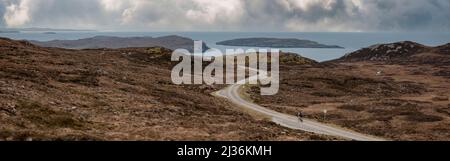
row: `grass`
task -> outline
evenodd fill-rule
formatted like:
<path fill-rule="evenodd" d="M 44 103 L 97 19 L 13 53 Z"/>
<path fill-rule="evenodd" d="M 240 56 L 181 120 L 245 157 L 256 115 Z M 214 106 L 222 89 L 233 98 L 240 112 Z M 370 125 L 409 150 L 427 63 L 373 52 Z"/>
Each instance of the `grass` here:
<path fill-rule="evenodd" d="M 322 91 L 317 91 L 319 92 L 315 92 L 311 93 L 311 95 L 321 97 L 337 97 L 341 96 L 341 95 L 334 93 Z"/>
<path fill-rule="evenodd" d="M 73 115 L 67 112 L 57 111 L 45 106 L 44 106 L 37 102 L 25 100 L 22 100 L 18 102 L 17 108 L 24 117 L 26 119 L 32 123 L 42 127 L 51 128 L 66 128 L 83 129 L 86 124 L 78 119 L 75 119 Z"/>
<path fill-rule="evenodd" d="M 83 85 L 88 86 L 98 86 L 99 80 L 98 82 L 97 75 L 91 71 L 80 71 L 82 72 L 78 72 L 70 74 L 63 74 L 59 75 L 57 79 L 59 82 L 66 83 L 71 83 Z"/>
<path fill-rule="evenodd" d="M 149 54 L 150 53 L 156 53 L 157 54 L 162 53 L 162 52 L 161 48 L 157 47 L 153 48 L 151 48 L 147 50 Z"/>
<path fill-rule="evenodd" d="M 443 118 L 439 116 L 429 115 L 424 114 L 420 113 L 421 114 L 412 115 L 408 115 L 406 118 L 406 120 L 410 121 L 421 122 L 435 122 L 442 121 L 443 119 Z"/>
<path fill-rule="evenodd" d="M 442 109 L 437 109 L 436 111 L 440 113 L 446 114 L 446 115 L 450 116 L 450 108 L 446 108 Z"/>
<path fill-rule="evenodd" d="M 340 109 L 352 111 L 358 111 L 356 112 L 364 111 L 365 109 L 364 105 L 350 105 L 346 104 L 346 105 L 339 106 L 336 108 Z"/>

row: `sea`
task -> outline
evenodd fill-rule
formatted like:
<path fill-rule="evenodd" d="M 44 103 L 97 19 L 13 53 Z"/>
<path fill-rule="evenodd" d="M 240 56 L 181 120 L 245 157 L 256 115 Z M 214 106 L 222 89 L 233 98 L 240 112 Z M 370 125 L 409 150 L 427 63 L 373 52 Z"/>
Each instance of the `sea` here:
<path fill-rule="evenodd" d="M 226 49 L 236 49 L 238 48 L 249 49 L 245 47 L 235 47 L 216 45 L 216 43 L 221 41 L 239 38 L 252 38 L 256 37 L 275 38 L 293 38 L 310 40 L 329 45 L 336 45 L 344 47 L 344 49 L 326 49 L 304 48 L 282 48 L 279 50 L 286 52 L 292 52 L 300 55 L 320 62 L 340 58 L 346 54 L 372 45 L 384 43 L 391 43 L 401 41 L 412 41 L 430 46 L 435 46 L 450 43 L 450 33 L 414 33 L 392 32 L 109 32 L 89 31 L 85 32 L 75 31 L 55 32 L 55 34 L 50 34 L 42 32 L 0 33 L 0 37 L 5 37 L 17 40 L 36 40 L 40 41 L 61 40 L 73 40 L 98 36 L 136 37 L 146 36 L 157 37 L 172 35 L 176 35 L 190 38 L 194 40 L 201 40 L 206 43 L 209 47 L 217 49 L 225 53 Z"/>

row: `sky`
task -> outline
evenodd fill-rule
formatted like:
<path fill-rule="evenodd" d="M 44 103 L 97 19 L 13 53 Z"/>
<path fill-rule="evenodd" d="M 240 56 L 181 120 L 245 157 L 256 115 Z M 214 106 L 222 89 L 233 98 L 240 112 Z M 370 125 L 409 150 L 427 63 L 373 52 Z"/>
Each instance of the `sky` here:
<path fill-rule="evenodd" d="M 0 0 L 1 28 L 49 27 L 54 28 L 91 29 L 105 31 L 244 31 L 267 32 L 375 32 L 380 31 L 423 32 L 450 32 L 450 0 Z"/>

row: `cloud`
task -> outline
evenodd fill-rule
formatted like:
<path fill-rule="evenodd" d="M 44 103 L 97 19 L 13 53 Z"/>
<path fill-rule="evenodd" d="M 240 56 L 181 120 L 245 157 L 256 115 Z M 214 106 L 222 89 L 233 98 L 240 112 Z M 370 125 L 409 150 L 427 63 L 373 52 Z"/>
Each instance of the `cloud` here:
<path fill-rule="evenodd" d="M 27 27 L 36 26 L 66 28 L 87 28 L 115 30 L 170 31 L 441 31 L 450 32 L 450 0 L 315 0 L 0 0 L 0 14 L 3 14 L 3 24 L 8 27 Z"/>
<path fill-rule="evenodd" d="M 352 30 L 356 30 L 359 28 L 365 28 L 356 20 L 360 19 L 359 8 L 353 1 L 335 0 L 323 0 L 319 1 L 315 0 L 296 0 L 274 1 L 261 1 L 256 7 L 255 5 L 257 0 L 247 1 L 247 6 L 255 6 L 253 7 L 246 7 L 250 10 L 247 18 L 247 22 L 252 22 L 252 24 L 266 23 L 275 27 L 290 31 L 341 31 L 349 29 Z M 270 20 L 269 24 L 266 20 Z"/>
<path fill-rule="evenodd" d="M 205 22 L 209 24 L 213 24 L 217 22 L 228 23 L 226 22 L 232 23 L 239 22 L 240 18 L 244 12 L 244 8 L 242 8 L 242 1 L 238 0 L 223 0 L 219 1 L 203 0 L 192 0 L 197 6 L 196 8 L 190 9 L 185 13 L 187 18 L 195 21 L 204 20 L 199 22 Z"/>
<path fill-rule="evenodd" d="M 23 0 L 16 4 L 12 4 L 6 7 L 6 13 L 4 13 L 4 19 L 8 27 L 15 27 L 20 26 L 30 21 L 30 15 L 29 10 L 30 0 Z"/>
<path fill-rule="evenodd" d="M 430 30 L 450 31 L 450 6 L 449 8 L 450 1 L 446 0 L 344 0 L 286 0 L 282 1 L 256 0 L 247 1 L 248 16 L 246 22 L 252 22 L 256 26 L 261 25 L 262 21 L 271 20 L 267 24 L 282 30 L 295 31 L 413 31 Z"/>
<path fill-rule="evenodd" d="M 127 1 L 123 0 L 100 0 L 100 2 L 103 8 L 107 11 L 112 11 L 110 12 L 118 11 L 122 9 L 123 9 L 124 5 L 127 4 Z"/>
<path fill-rule="evenodd" d="M 244 10 L 241 6 L 241 0 L 223 0 L 219 1 L 203 0 L 168 0 L 160 1 L 156 0 L 152 1 L 144 0 L 136 0 L 130 2 L 128 8 L 124 9 L 121 18 L 122 21 L 121 25 L 135 27 L 143 27 L 148 29 L 167 30 L 173 30 L 174 28 L 177 30 L 207 30 L 220 28 L 224 26 L 232 26 L 241 23 L 240 19 Z"/>

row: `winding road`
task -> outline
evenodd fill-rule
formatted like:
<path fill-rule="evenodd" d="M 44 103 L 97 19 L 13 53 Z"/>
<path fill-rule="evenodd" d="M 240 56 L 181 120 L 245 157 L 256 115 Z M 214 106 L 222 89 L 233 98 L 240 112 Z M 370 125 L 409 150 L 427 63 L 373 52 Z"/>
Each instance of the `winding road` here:
<path fill-rule="evenodd" d="M 301 130 L 318 134 L 328 135 L 335 136 L 352 140 L 363 141 L 384 141 L 384 139 L 379 138 L 359 133 L 345 129 L 332 126 L 306 119 L 301 122 L 299 120 L 296 116 L 286 114 L 271 110 L 243 99 L 239 93 L 239 91 L 242 87 L 243 82 L 239 82 L 217 92 L 216 91 L 213 95 L 225 98 L 237 105 L 243 108 L 249 109 L 265 116 L 269 117 L 274 122 L 282 126 L 293 129 Z M 260 72 L 259 76 L 266 77 L 268 73 Z M 258 75 L 256 75 L 251 77 L 247 78 L 249 80 L 258 78 Z M 254 68 L 249 70 L 255 70 Z M 245 81 L 244 79 L 240 81 Z"/>

